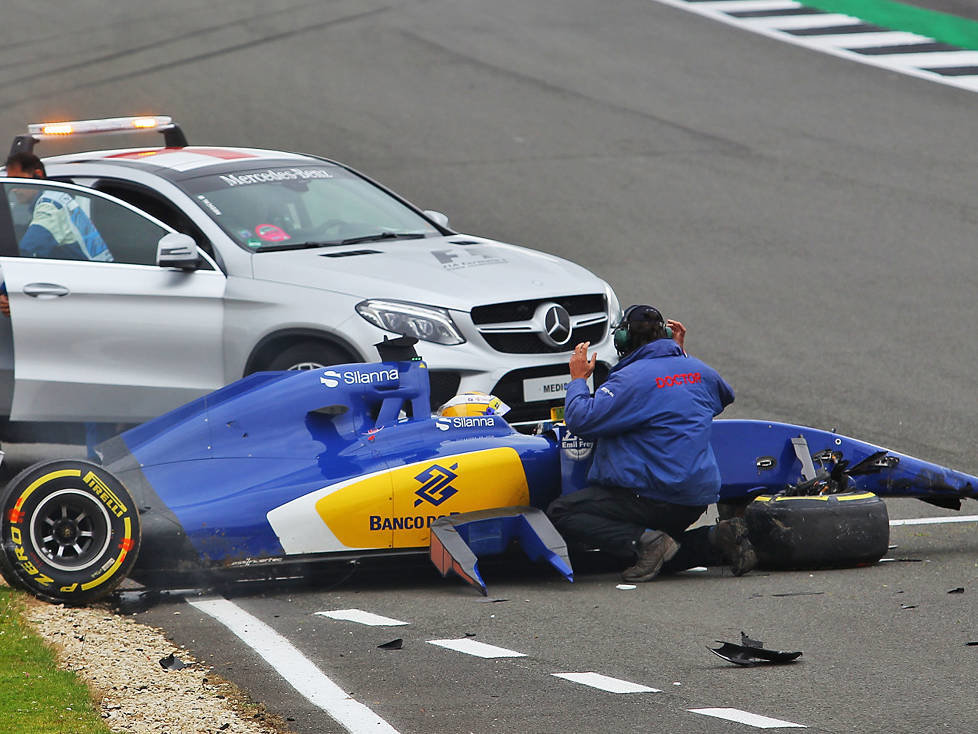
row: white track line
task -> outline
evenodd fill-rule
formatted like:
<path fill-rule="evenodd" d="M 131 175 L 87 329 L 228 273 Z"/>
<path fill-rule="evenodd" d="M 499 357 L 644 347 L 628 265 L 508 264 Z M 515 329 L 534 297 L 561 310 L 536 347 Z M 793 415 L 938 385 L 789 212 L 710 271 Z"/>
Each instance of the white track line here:
<path fill-rule="evenodd" d="M 410 623 L 386 617 L 357 609 L 344 609 L 342 610 L 321 611 L 314 614 L 337 620 L 354 622 L 370 626 L 400 626 L 407 625 Z"/>
<path fill-rule="evenodd" d="M 431 644 L 475 656 L 485 658 L 518 657 L 525 657 L 526 655 L 522 653 L 486 644 L 467 638 L 454 639 L 428 640 L 429 644 Z"/>
<path fill-rule="evenodd" d="M 687 709 L 691 712 L 728 720 L 764 729 L 775 728 L 808 728 L 804 725 L 763 716 L 732 708 L 703 708 L 701 709 Z"/>
<path fill-rule="evenodd" d="M 212 597 L 195 600 L 187 600 L 189 604 L 220 622 L 257 653 L 290 684 L 309 701 L 320 708 L 352 734 L 399 734 L 396 730 L 366 706 L 353 699 L 306 658 L 285 638 L 261 621 L 222 597 Z"/>
<path fill-rule="evenodd" d="M 584 672 L 582 673 L 551 673 L 556 677 L 609 692 L 616 693 L 622 693 L 661 692 L 661 690 L 592 672 Z"/>
<path fill-rule="evenodd" d="M 978 515 L 971 515 L 969 516 L 953 516 L 935 517 L 906 519 L 889 521 L 890 526 L 919 525 L 936 524 L 953 523 L 978 522 Z"/>

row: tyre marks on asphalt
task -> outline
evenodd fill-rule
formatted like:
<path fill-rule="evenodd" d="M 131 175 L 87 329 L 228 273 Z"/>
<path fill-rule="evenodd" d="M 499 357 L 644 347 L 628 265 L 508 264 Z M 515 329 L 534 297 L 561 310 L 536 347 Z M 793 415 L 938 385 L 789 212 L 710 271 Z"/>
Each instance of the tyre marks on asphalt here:
<path fill-rule="evenodd" d="M 951 45 L 923 35 L 885 28 L 850 15 L 828 12 L 789 0 L 653 0 L 778 40 L 850 60 L 978 93 L 978 51 Z"/>
<path fill-rule="evenodd" d="M 661 693 L 659 689 L 589 671 L 585 672 L 554 672 L 552 676 L 577 684 L 616 694 Z M 524 653 L 484 643 L 467 638 L 428 640 L 429 644 L 472 656 L 487 659 L 527 657 Z M 804 725 L 764 716 L 732 708 L 703 708 L 686 710 L 759 728 L 808 728 Z M 375 626 L 379 623 L 373 620 L 390 618 L 357 609 L 318 612 L 314 614 L 341 621 L 349 621 Z M 392 619 L 393 624 L 399 625 L 410 624 Z"/>

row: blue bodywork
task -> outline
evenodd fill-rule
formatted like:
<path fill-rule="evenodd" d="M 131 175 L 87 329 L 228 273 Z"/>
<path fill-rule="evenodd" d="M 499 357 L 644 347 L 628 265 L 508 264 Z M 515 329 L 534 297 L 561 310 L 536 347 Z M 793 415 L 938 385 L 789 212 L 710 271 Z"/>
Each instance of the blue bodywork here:
<path fill-rule="evenodd" d="M 427 366 L 419 360 L 338 366 L 306 372 L 256 373 L 102 444 L 103 465 L 122 481 L 139 506 L 144 538 L 137 569 L 178 570 L 383 552 L 428 551 L 428 526 L 467 494 L 484 494 L 463 512 L 520 504 L 545 509 L 553 497 L 582 485 L 590 455 L 588 443 L 554 430 L 532 436 L 518 433 L 497 415 L 464 420 L 430 416 Z M 723 477 L 721 502 L 745 501 L 759 493 L 775 493 L 806 478 L 802 455 L 807 449 L 816 472 L 827 473 L 844 461 L 862 467 L 845 479 L 849 487 L 872 491 L 880 495 L 919 497 L 945 506 L 978 493 L 978 480 L 971 476 L 827 431 L 764 421 L 719 420 L 714 423 L 713 442 Z M 383 521 L 382 543 L 344 541 L 344 532 L 363 535 L 364 527 L 345 528 L 345 518 L 330 516 L 329 503 L 343 498 L 343 507 L 354 507 L 359 499 L 347 486 L 373 486 L 364 502 L 380 508 L 363 510 L 379 528 Z M 480 475 L 460 489 L 467 456 L 489 457 Z M 272 527 L 276 513 L 301 526 L 290 550 L 283 539 L 292 535 L 290 527 Z M 416 545 L 398 545 L 398 535 L 413 528 Z M 508 488 L 493 496 L 504 474 L 510 476 Z"/>
<path fill-rule="evenodd" d="M 205 566 L 249 559 L 280 558 L 287 554 L 266 516 L 270 511 L 327 486 L 423 461 L 505 447 L 515 450 L 525 473 L 529 504 L 544 508 L 559 492 L 559 462 L 555 438 L 518 434 L 501 416 L 488 416 L 459 427 L 430 415 L 427 366 L 421 361 L 342 365 L 325 370 L 254 374 L 125 433 L 101 446 L 103 464 L 125 484 L 139 505 L 143 522 L 143 548 L 140 565 Z"/>

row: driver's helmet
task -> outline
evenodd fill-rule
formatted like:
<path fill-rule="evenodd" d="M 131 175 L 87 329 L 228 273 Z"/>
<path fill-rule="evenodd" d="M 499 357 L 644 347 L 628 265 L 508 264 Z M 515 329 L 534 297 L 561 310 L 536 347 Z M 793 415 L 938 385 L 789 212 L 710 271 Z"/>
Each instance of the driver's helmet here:
<path fill-rule="evenodd" d="M 448 417 L 494 415 L 504 415 L 511 409 L 497 397 L 483 392 L 473 391 L 455 395 L 440 407 L 437 412 L 438 416 Z"/>

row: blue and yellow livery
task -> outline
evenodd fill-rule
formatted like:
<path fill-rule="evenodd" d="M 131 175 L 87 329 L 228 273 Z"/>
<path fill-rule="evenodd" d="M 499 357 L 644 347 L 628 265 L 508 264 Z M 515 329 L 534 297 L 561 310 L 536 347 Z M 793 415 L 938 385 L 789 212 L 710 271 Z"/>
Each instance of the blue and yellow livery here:
<path fill-rule="evenodd" d="M 154 582 L 163 574 L 200 572 L 434 549 L 432 526 L 465 536 L 459 517 L 497 522 L 500 508 L 543 509 L 560 493 L 580 486 L 589 457 L 589 443 L 553 430 L 537 435 L 518 434 L 501 416 L 431 416 L 427 364 L 417 359 L 349 365 L 303 372 L 256 373 L 101 444 L 102 465 L 67 460 L 37 464 L 14 478 L 1 496 L 3 549 L 0 571 L 7 580 L 51 601 L 83 604 L 109 592 L 127 575 Z M 879 495 L 918 497 L 947 506 L 978 493 L 977 478 L 830 432 L 780 423 L 726 420 L 715 422 L 713 441 L 724 479 L 720 502 L 736 504 L 803 484 L 812 492 L 870 491 Z M 440 569 L 451 568 L 454 561 L 446 555 Z M 526 519 L 526 529 L 542 520 Z"/>

